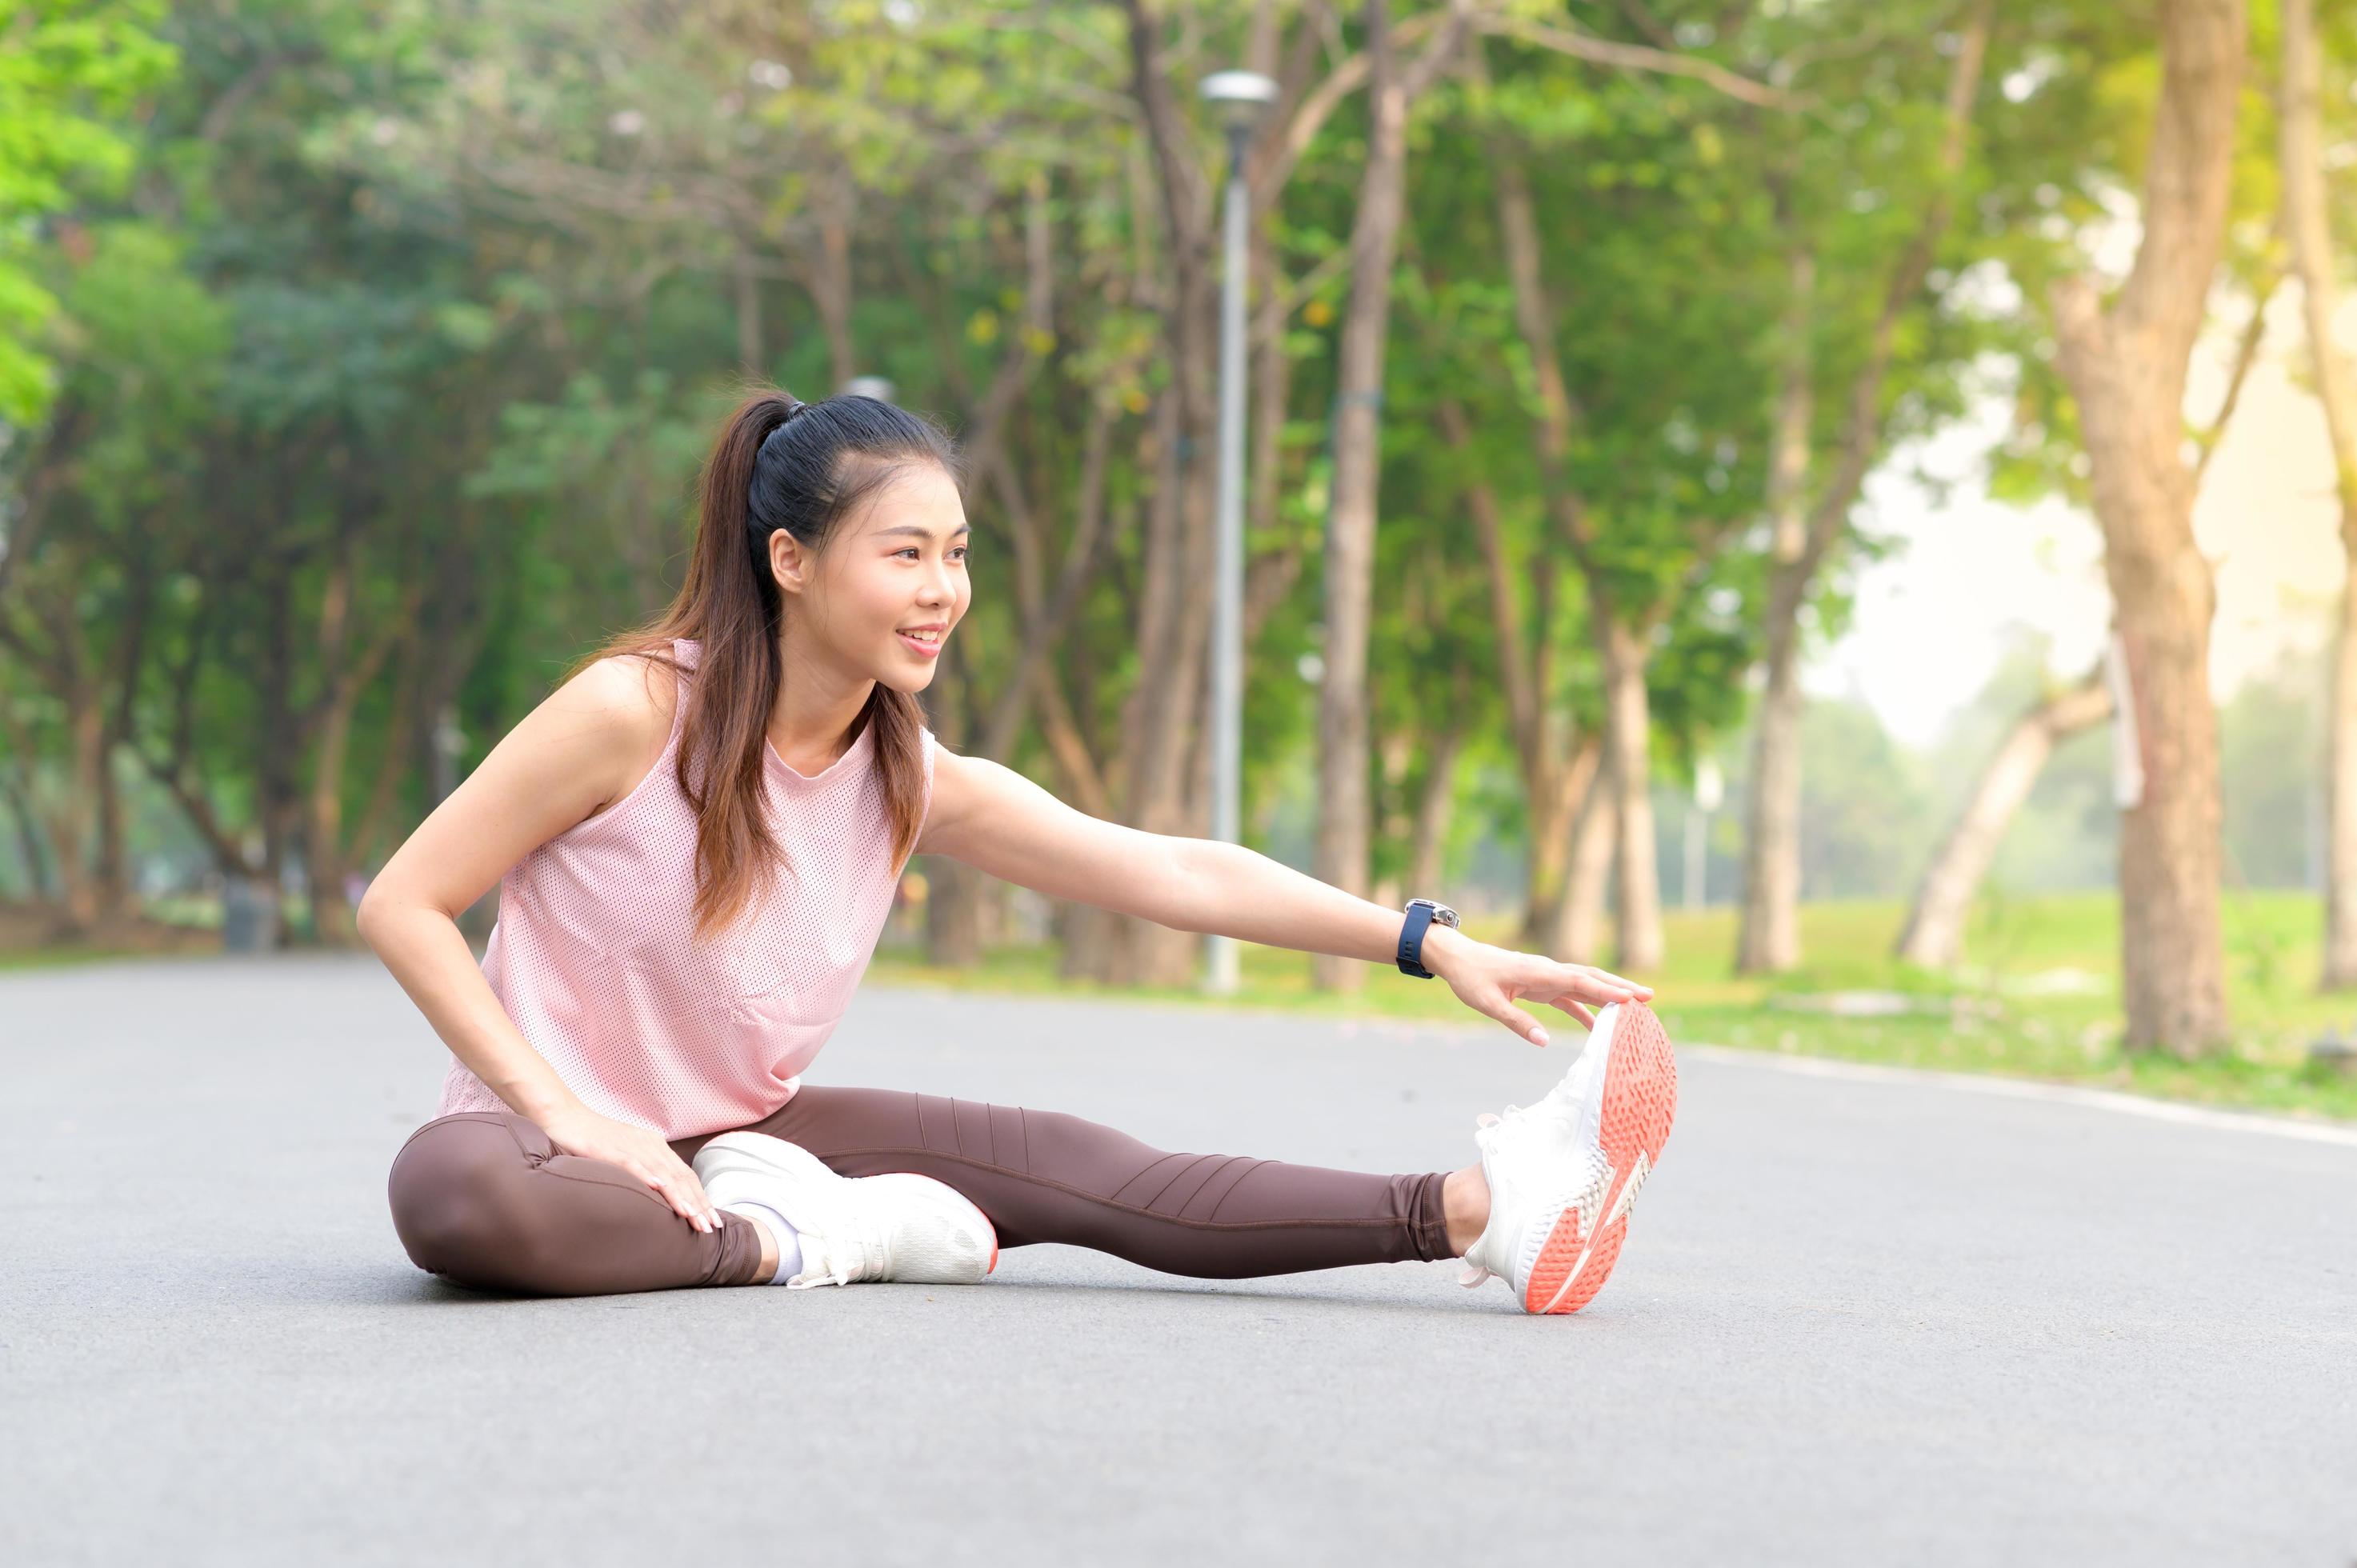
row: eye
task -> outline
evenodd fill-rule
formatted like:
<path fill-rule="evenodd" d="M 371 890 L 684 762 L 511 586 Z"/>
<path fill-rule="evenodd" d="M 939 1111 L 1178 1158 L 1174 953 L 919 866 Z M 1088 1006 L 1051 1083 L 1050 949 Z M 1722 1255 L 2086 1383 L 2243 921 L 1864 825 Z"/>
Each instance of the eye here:
<path fill-rule="evenodd" d="M 920 553 L 920 547 L 911 546 L 895 552 L 896 556 Z M 963 559 L 970 547 L 962 545 L 954 548 L 954 553 L 958 558 Z"/>

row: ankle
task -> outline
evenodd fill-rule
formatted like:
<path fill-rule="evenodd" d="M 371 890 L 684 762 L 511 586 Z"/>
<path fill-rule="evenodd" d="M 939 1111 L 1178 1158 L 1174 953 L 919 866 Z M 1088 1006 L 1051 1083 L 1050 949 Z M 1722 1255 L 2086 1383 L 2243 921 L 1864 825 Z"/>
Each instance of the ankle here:
<path fill-rule="evenodd" d="M 769 1226 L 749 1216 L 740 1216 L 755 1229 L 760 1250 L 760 1262 L 755 1275 L 747 1283 L 754 1284 L 772 1283 L 780 1262 L 780 1249 L 778 1240 Z"/>
<path fill-rule="evenodd" d="M 1491 1193 L 1478 1164 L 1448 1174 L 1443 1185 L 1443 1200 L 1448 1240 L 1451 1256 L 1462 1257 L 1488 1226 Z"/>

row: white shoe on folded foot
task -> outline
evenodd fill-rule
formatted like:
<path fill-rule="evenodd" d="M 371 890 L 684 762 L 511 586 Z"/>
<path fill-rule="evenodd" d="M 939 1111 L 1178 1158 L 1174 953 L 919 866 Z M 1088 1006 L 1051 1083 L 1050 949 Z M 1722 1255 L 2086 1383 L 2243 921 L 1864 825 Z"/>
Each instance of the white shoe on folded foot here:
<path fill-rule="evenodd" d="M 1554 1090 L 1531 1108 L 1509 1105 L 1502 1116 L 1482 1114 L 1476 1134 L 1491 1203 L 1488 1226 L 1466 1253 L 1459 1283 L 1475 1287 L 1495 1273 L 1505 1278 L 1528 1313 L 1564 1314 L 1579 1310 L 1600 1290 L 1621 1249 L 1634 1197 L 1662 1153 L 1674 1113 L 1676 1085 L 1674 1056 L 1660 1021 L 1641 1001 L 1605 1006 L 1579 1058 Z"/>
<path fill-rule="evenodd" d="M 857 1178 L 841 1176 L 803 1147 L 769 1134 L 738 1130 L 714 1137 L 698 1149 L 692 1166 L 716 1206 L 746 1199 L 766 1205 L 783 1216 L 798 1233 L 803 1266 L 787 1283 L 789 1289 L 873 1280 L 939 1283 L 976 1283 L 996 1265 L 996 1230 L 976 1205 L 947 1184 L 918 1173 L 896 1172 Z"/>

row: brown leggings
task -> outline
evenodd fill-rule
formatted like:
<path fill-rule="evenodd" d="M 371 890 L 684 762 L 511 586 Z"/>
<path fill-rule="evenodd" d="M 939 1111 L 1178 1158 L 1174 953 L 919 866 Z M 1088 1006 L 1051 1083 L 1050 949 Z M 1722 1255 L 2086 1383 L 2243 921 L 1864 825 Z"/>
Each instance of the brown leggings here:
<path fill-rule="evenodd" d="M 912 1170 L 944 1182 L 972 1200 L 993 1222 L 1001 1249 L 1052 1241 L 1084 1246 L 1174 1274 L 1231 1279 L 1374 1262 L 1450 1258 L 1441 1196 L 1446 1173 L 1383 1176 L 1233 1156 L 1164 1154 L 1119 1131 L 1071 1115 L 906 1091 L 805 1085 L 780 1110 L 748 1128 L 801 1144 L 845 1176 Z M 569 1296 L 748 1283 L 759 1272 L 759 1238 L 746 1218 L 724 1209 L 720 1232 L 700 1232 L 645 1183 L 611 1163 L 558 1153 L 537 1123 L 513 1112 L 464 1112 L 436 1118 L 412 1133 L 393 1162 L 388 1190 L 396 1233 L 417 1266 L 474 1288 Z M 715 1133 L 672 1141 L 670 1147 L 687 1161 Z"/>

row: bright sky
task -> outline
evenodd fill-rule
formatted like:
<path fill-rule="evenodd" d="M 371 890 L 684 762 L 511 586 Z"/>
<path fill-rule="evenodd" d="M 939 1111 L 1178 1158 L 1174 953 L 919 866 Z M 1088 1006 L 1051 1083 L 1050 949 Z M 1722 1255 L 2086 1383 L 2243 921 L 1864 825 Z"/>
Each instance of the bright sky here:
<path fill-rule="evenodd" d="M 1855 622 L 1845 639 L 1804 667 L 1803 685 L 1813 693 L 1862 697 L 1905 742 L 1928 744 L 1996 668 L 2008 623 L 2022 622 L 2050 633 L 2056 675 L 2083 674 L 2099 654 L 2111 613 L 2094 519 L 2055 500 L 2025 510 L 1991 500 L 1980 482 L 1978 459 L 2008 411 L 1992 405 L 1975 424 L 1949 431 L 1929 445 L 1927 467 L 1963 478 L 1944 508 L 1891 465 L 1871 477 L 1858 517 L 1870 532 L 1900 536 L 1907 547 L 1861 574 Z M 2306 360 L 2299 288 L 2284 285 L 2270 304 L 2267 333 L 2226 436 L 2209 466 L 2195 512 L 2196 539 L 2215 564 L 2219 610 L 2212 630 L 2212 682 L 2221 701 L 2291 642 L 2311 646 L 2323 638 L 2343 574 L 2331 459 L 2320 403 L 2292 380 Z M 2240 318 L 2228 305 L 2225 320 L 2196 355 L 2188 396 L 2190 422 L 2206 427 L 2223 394 Z M 2357 299 L 2344 300 L 2336 334 L 2345 351 L 2357 344 Z"/>

